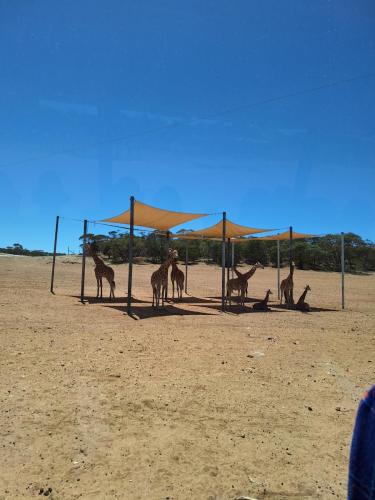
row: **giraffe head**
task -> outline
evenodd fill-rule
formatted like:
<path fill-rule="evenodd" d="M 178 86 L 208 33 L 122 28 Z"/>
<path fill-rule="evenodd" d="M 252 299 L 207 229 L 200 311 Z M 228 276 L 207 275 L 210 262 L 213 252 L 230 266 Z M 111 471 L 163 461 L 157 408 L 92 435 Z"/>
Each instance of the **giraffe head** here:
<path fill-rule="evenodd" d="M 274 293 L 270 290 L 272 289 L 268 289 L 266 293 L 266 294 L 271 295 Z"/>
<path fill-rule="evenodd" d="M 178 253 L 176 249 L 169 248 L 168 251 L 168 259 L 166 259 L 170 262 L 172 262 L 178 259 Z"/>
<path fill-rule="evenodd" d="M 306 285 L 305 289 L 306 293 L 307 291 L 311 291 L 311 289 L 309 285 Z"/>
<path fill-rule="evenodd" d="M 258 261 L 253 267 L 257 269 L 257 268 L 264 269 L 264 266 Z"/>
<path fill-rule="evenodd" d="M 91 243 L 87 242 L 84 246 L 86 253 L 91 256 L 95 253 L 97 252 L 97 247 L 95 243 Z"/>

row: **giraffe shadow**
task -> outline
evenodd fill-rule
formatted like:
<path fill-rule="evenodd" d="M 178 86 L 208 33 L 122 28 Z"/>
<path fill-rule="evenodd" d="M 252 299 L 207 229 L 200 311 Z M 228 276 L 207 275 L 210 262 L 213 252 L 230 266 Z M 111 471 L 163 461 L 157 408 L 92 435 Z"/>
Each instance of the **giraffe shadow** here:
<path fill-rule="evenodd" d="M 175 299 L 168 299 L 173 302 L 171 303 L 182 304 L 200 304 L 213 303 L 212 299 L 193 296 L 186 294 L 182 297 L 182 299 L 177 299 L 175 296 Z"/>
<path fill-rule="evenodd" d="M 261 301 L 264 298 L 245 297 L 245 304 L 248 303 L 252 303 Z M 232 295 L 232 303 L 238 303 L 239 305 L 239 297 L 236 295 Z M 212 296 L 207 298 L 215 300 L 221 302 L 222 298 L 221 296 Z"/>
<path fill-rule="evenodd" d="M 274 303 L 270 303 L 269 306 L 275 309 L 280 310 L 291 311 L 295 311 L 307 314 L 307 313 L 320 312 L 341 312 L 339 311 L 341 310 L 337 309 L 318 307 L 314 307 L 310 306 L 310 310 L 308 311 L 303 311 L 296 309 L 294 305 L 291 307 L 285 304 Z"/>
<path fill-rule="evenodd" d="M 232 304 L 231 306 L 227 305 L 226 304 L 224 313 L 235 315 L 249 314 L 264 313 L 270 314 L 275 313 L 281 313 L 285 311 L 278 310 L 274 310 L 270 309 L 266 311 L 255 310 L 251 307 L 244 307 L 238 304 Z M 222 310 L 221 305 L 203 305 L 200 307 L 204 307 L 216 310 L 222 312 Z"/>

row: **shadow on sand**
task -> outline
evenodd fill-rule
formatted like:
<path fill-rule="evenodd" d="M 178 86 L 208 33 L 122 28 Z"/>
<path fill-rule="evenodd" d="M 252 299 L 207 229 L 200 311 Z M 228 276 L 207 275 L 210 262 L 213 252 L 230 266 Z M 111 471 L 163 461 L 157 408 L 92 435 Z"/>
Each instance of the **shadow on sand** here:
<path fill-rule="evenodd" d="M 205 316 L 210 315 L 210 313 L 181 309 L 170 304 L 165 305 L 165 306 L 158 309 L 154 308 L 149 305 L 145 306 L 137 305 L 132 305 L 132 312 L 130 316 L 131 317 L 136 320 L 140 320 L 147 319 L 155 317 L 176 316 Z M 126 314 L 126 309 L 125 305 L 121 307 L 113 305 L 107 305 L 104 307 L 108 307 L 119 311 Z"/>

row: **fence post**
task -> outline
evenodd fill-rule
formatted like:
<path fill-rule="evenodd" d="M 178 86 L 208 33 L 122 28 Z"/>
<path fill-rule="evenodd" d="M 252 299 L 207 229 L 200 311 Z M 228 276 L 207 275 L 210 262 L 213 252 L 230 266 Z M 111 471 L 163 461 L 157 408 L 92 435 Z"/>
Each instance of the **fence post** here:
<path fill-rule="evenodd" d="M 186 242 L 185 253 L 185 292 L 187 295 L 187 290 L 188 272 L 188 245 Z"/>
<path fill-rule="evenodd" d="M 132 281 L 133 259 L 133 251 L 134 229 L 134 196 L 130 196 L 130 223 L 129 244 L 129 248 L 128 255 L 129 259 L 128 268 L 128 286 L 127 307 L 127 314 L 131 316 L 132 292 Z"/>
<path fill-rule="evenodd" d="M 85 273 L 86 253 L 87 233 L 87 227 L 88 221 L 84 220 L 83 240 L 82 255 L 82 262 L 81 283 L 81 302 L 84 303 L 85 282 Z"/>
<path fill-rule="evenodd" d="M 341 232 L 341 281 L 342 309 L 345 309 L 345 247 L 344 234 L 345 233 Z"/>
<path fill-rule="evenodd" d="M 222 311 L 225 311 L 225 275 L 226 255 L 226 248 L 225 250 L 226 244 L 226 213 L 224 210 L 223 214 L 222 223 Z"/>
<path fill-rule="evenodd" d="M 277 282 L 278 298 L 280 301 L 280 242 L 281 241 L 277 240 Z"/>
<path fill-rule="evenodd" d="M 55 232 L 54 241 L 53 261 L 52 264 L 51 282 L 50 291 L 52 293 L 54 293 L 54 285 L 55 265 L 56 260 L 57 242 L 58 235 L 59 221 L 59 216 L 56 216 Z"/>

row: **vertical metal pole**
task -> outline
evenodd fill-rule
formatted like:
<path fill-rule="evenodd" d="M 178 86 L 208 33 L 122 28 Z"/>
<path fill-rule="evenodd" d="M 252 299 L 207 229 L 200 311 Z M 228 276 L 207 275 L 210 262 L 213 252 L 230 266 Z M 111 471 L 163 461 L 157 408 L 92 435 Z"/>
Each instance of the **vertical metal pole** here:
<path fill-rule="evenodd" d="M 56 219 L 55 229 L 54 246 L 53 259 L 52 266 L 51 281 L 50 292 L 54 294 L 54 285 L 55 265 L 56 258 L 57 242 L 58 234 L 59 220 L 59 216 L 57 216 Z"/>
<path fill-rule="evenodd" d="M 226 241 L 226 212 L 223 212 L 222 227 L 222 311 L 225 311 L 225 271 L 226 257 L 225 253 Z"/>
<path fill-rule="evenodd" d="M 345 248 L 344 243 L 345 245 L 344 238 L 344 234 L 345 233 L 341 232 L 341 287 L 342 305 L 342 309 L 345 309 L 345 292 L 344 288 L 345 282 L 344 283 L 345 275 Z"/>
<path fill-rule="evenodd" d="M 84 219 L 83 239 L 82 260 L 81 284 L 81 300 L 82 304 L 84 302 L 85 282 L 85 274 L 86 254 L 87 233 L 87 227 L 88 221 Z"/>
<path fill-rule="evenodd" d="M 277 240 L 277 282 L 278 298 L 280 301 L 280 242 L 281 241 Z"/>
<path fill-rule="evenodd" d="M 130 198 L 130 224 L 129 243 L 129 247 L 128 256 L 129 260 L 128 267 L 128 286 L 127 307 L 127 314 L 129 315 L 131 314 L 132 294 L 132 282 L 133 260 L 133 251 L 134 229 L 134 198 L 132 195 Z"/>
<path fill-rule="evenodd" d="M 186 242 L 185 253 L 185 292 L 187 295 L 187 290 L 188 272 L 188 245 Z"/>
<path fill-rule="evenodd" d="M 230 238 L 227 238 L 227 257 L 226 261 L 227 271 L 227 281 L 229 281 L 230 273 Z"/>
<path fill-rule="evenodd" d="M 292 272 L 292 254 L 293 234 L 293 230 L 292 226 L 290 226 L 289 231 L 289 259 L 290 275 Z M 290 293 L 290 305 L 294 305 L 293 289 L 294 288 L 291 288 Z M 294 280 L 293 278 L 293 282 L 294 284 Z"/>
<path fill-rule="evenodd" d="M 166 236 L 166 242 L 167 246 L 166 253 L 166 258 L 168 258 L 168 253 L 170 245 L 170 233 L 171 232 L 167 231 Z M 165 291 L 165 300 L 169 299 L 168 298 L 168 280 L 167 278 L 167 283 Z"/>
<path fill-rule="evenodd" d="M 234 277 L 234 266 L 235 258 L 234 260 L 235 255 L 234 248 L 234 241 L 232 241 L 232 247 L 231 264 L 231 274 L 232 280 Z"/>

